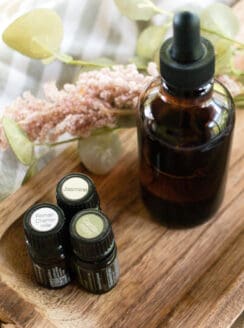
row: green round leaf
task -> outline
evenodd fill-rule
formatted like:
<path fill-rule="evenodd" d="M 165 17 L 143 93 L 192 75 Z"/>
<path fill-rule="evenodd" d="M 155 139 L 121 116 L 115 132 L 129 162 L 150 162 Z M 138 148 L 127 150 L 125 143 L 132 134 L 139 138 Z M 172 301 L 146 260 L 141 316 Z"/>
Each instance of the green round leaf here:
<path fill-rule="evenodd" d="M 155 53 L 154 56 L 153 60 L 156 64 L 158 71 L 160 71 L 160 48 L 158 48 Z"/>
<path fill-rule="evenodd" d="M 29 167 L 26 172 L 26 173 L 22 182 L 22 186 L 24 184 L 32 178 L 38 171 L 37 165 L 37 161 L 34 161 Z"/>
<path fill-rule="evenodd" d="M 5 134 L 9 144 L 19 161 L 25 165 L 31 165 L 33 162 L 35 157 L 34 156 L 34 147 L 33 143 L 29 140 L 25 133 L 18 125 L 15 121 L 10 118 L 6 117 L 4 117 L 2 121 L 3 126 Z"/>
<path fill-rule="evenodd" d="M 166 26 L 149 26 L 149 27 L 144 30 L 143 30 L 138 39 L 137 43 L 137 47 L 136 51 L 138 56 L 150 59 L 154 59 L 153 58 L 157 49 L 162 45 L 165 34 L 166 34 L 167 28 Z"/>
<path fill-rule="evenodd" d="M 148 65 L 149 60 L 143 57 L 137 56 L 135 56 L 129 60 L 130 63 L 135 64 L 138 70 L 146 70 Z"/>
<path fill-rule="evenodd" d="M 146 21 L 152 18 L 156 13 L 153 2 L 149 0 L 115 0 L 115 2 L 118 8 L 122 14 L 133 20 L 142 20 Z M 147 7 L 142 7 L 145 5 Z"/>
<path fill-rule="evenodd" d="M 36 59 L 44 59 L 50 57 L 59 50 L 63 35 L 63 28 L 61 19 L 56 12 L 48 9 L 36 9 L 31 11 L 15 20 L 3 33 L 3 40 L 8 46 L 29 57 Z"/>
<path fill-rule="evenodd" d="M 237 33 L 239 29 L 239 23 L 237 18 L 234 14 L 230 7 L 220 3 L 215 3 L 205 8 L 202 12 L 200 16 L 201 20 L 201 27 L 206 28 L 210 30 L 218 32 L 228 37 L 233 38 Z M 208 33 L 207 37 L 211 39 L 211 41 L 215 42 L 217 36 L 213 36 Z"/>
<path fill-rule="evenodd" d="M 231 47 L 233 43 L 231 40 L 224 39 L 221 35 L 231 39 L 233 39 L 237 33 L 239 29 L 239 23 L 237 18 L 229 7 L 223 4 L 219 3 L 215 3 L 207 7 L 202 11 L 201 16 L 201 28 L 203 29 L 202 33 L 205 37 L 211 41 L 214 46 L 215 50 L 216 58 L 216 67 L 215 71 L 216 75 L 222 74 L 229 73 L 231 67 L 232 49 Z M 211 32 L 217 33 L 215 34 Z M 206 31 L 209 30 L 210 32 Z"/>
<path fill-rule="evenodd" d="M 215 44 L 216 62 L 215 69 L 215 73 L 216 75 L 225 74 L 229 73 L 231 69 L 232 49 L 229 42 L 225 40 L 218 40 Z"/>

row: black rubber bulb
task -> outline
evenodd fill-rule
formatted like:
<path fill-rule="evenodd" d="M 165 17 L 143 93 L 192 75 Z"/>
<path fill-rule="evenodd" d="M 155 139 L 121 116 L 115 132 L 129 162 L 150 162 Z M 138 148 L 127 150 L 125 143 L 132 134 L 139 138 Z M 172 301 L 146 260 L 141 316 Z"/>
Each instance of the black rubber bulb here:
<path fill-rule="evenodd" d="M 204 54 L 204 49 L 201 41 L 200 32 L 200 21 L 198 16 L 188 11 L 184 11 L 179 13 L 174 16 L 173 29 L 173 41 L 172 46 L 170 50 L 171 57 L 176 61 L 180 63 L 191 63 L 196 61 L 200 59 Z"/>

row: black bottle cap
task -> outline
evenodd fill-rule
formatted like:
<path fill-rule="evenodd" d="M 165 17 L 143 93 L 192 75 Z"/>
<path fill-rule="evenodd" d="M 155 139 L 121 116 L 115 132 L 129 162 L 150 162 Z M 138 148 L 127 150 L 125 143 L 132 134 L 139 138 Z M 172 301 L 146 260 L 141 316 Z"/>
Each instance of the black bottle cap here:
<path fill-rule="evenodd" d="M 63 210 L 66 216 L 66 218 L 70 219 L 78 212 L 84 209 L 91 208 L 99 208 L 100 205 L 99 198 L 95 185 L 91 178 L 84 174 L 78 173 L 71 173 L 62 178 L 57 185 L 56 191 L 56 195 L 57 203 Z"/>
<path fill-rule="evenodd" d="M 73 252 L 82 260 L 87 261 L 93 261 L 101 259 L 110 253 L 113 248 L 115 244 L 114 237 L 110 221 L 102 212 L 95 209 L 88 209 L 90 210 L 85 210 L 78 213 L 74 216 L 70 224 L 70 229 L 71 243 L 73 248 Z"/>
<path fill-rule="evenodd" d="M 37 257 L 48 256 L 52 256 L 58 253 L 63 250 L 64 246 L 64 239 L 65 233 L 64 228 L 65 220 L 63 211 L 59 207 L 52 204 L 46 203 L 42 203 L 33 206 L 25 213 L 23 221 L 24 229 L 27 242 L 30 251 L 33 256 L 34 253 Z"/>
<path fill-rule="evenodd" d="M 188 11 L 184 11 L 174 15 L 173 30 L 173 37 L 166 40 L 162 46 L 160 52 L 160 69 L 161 75 L 170 86 L 187 90 L 195 89 L 209 82 L 213 79 L 215 67 L 215 60 L 214 49 L 210 41 L 200 36 L 200 21 L 198 16 Z"/>

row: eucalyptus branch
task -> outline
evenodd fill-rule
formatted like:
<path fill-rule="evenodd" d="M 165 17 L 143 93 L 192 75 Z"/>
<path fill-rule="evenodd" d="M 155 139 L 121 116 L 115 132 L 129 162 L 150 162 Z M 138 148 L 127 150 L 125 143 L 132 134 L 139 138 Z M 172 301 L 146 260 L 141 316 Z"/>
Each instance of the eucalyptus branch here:
<path fill-rule="evenodd" d="M 61 62 L 66 64 L 82 66 L 94 67 L 98 68 L 99 67 L 108 67 L 109 65 L 96 62 L 94 62 L 79 60 L 74 59 L 73 57 L 69 55 L 56 52 L 53 51 L 44 45 L 41 41 L 36 38 L 34 38 L 33 41 L 44 49 L 45 51 L 50 53 L 51 54 L 50 58 L 59 60 Z M 45 60 L 48 61 L 48 59 Z"/>
<path fill-rule="evenodd" d="M 104 64 L 96 62 L 91 62 L 80 60 L 75 59 L 69 55 L 56 53 L 55 55 L 54 53 L 54 57 L 60 61 L 66 64 L 73 65 L 81 66 L 92 67 L 107 67 L 111 65 L 105 64 Z"/>
<path fill-rule="evenodd" d="M 204 27 L 201 27 L 201 30 L 208 33 L 213 34 L 227 41 L 229 41 L 237 45 L 242 49 L 244 48 L 244 44 L 238 41 L 228 37 L 225 35 L 217 31 L 212 30 Z M 172 18 L 173 17 L 173 13 L 165 10 L 155 5 L 150 1 L 147 2 L 149 3 L 146 3 L 138 5 L 139 8 L 151 8 L 157 13 L 167 15 L 167 16 Z"/>

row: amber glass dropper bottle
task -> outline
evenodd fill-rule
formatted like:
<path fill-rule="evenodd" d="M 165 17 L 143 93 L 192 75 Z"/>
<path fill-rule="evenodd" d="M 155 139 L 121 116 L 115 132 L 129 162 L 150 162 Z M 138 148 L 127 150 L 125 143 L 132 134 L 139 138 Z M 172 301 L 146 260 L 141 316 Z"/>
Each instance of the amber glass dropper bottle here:
<path fill-rule="evenodd" d="M 180 12 L 174 16 L 173 31 L 173 37 L 165 41 L 160 50 L 160 76 L 152 82 L 141 96 L 138 114 L 138 133 L 140 172 L 140 180 L 143 199 L 149 211 L 165 225 L 172 228 L 178 228 L 191 227 L 204 222 L 212 216 L 220 206 L 224 193 L 235 116 L 233 101 L 228 91 L 221 84 L 214 80 L 214 69 L 215 63 L 214 48 L 208 40 L 200 36 L 200 24 L 198 16 L 189 12 Z"/>

